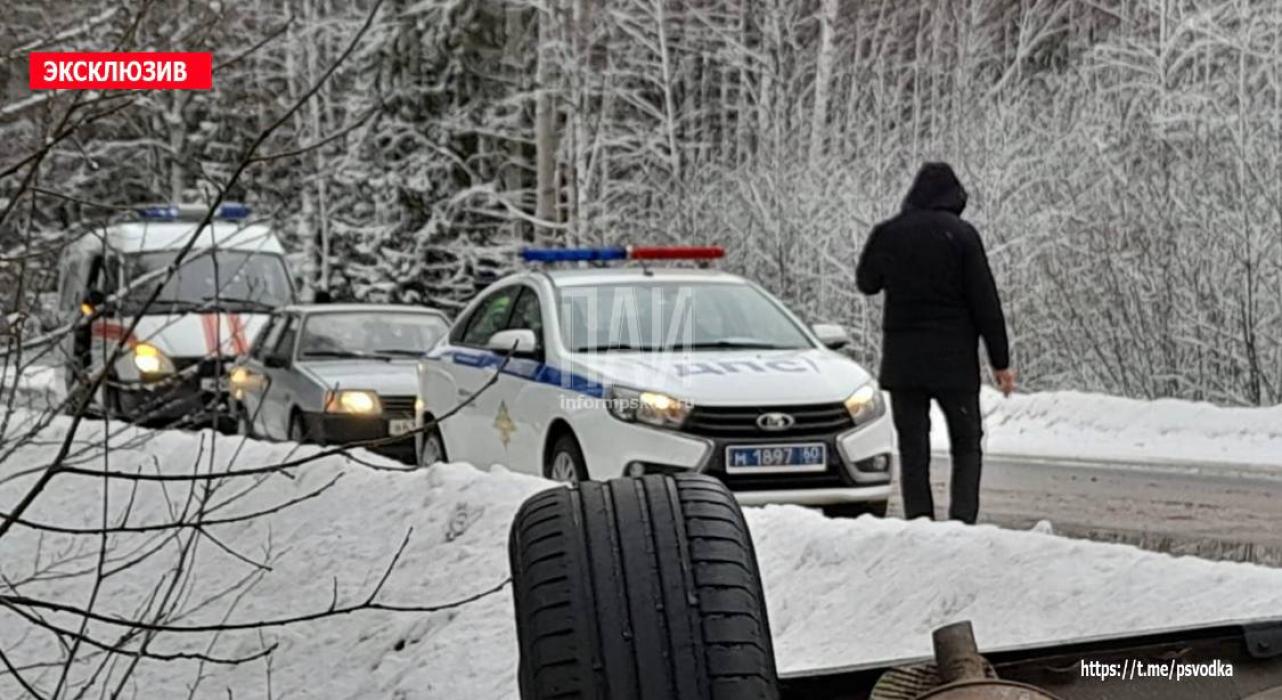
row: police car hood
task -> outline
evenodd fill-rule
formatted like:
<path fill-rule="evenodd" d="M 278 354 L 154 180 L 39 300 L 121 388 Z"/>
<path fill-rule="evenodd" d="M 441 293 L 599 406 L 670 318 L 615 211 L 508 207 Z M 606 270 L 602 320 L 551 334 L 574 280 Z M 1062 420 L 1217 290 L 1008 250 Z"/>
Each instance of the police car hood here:
<path fill-rule="evenodd" d="M 800 350 L 700 351 L 684 353 L 602 353 L 575 356 L 576 373 L 606 386 L 615 385 L 660 392 L 695 403 L 726 405 L 795 404 L 842 401 L 872 378 L 861 366 L 844 356 L 826 349 L 804 349 Z"/>
<path fill-rule="evenodd" d="M 248 350 L 267 319 L 267 314 L 251 313 L 208 312 L 202 313 L 149 314 L 140 317 L 128 340 L 129 344 L 144 342 L 152 345 L 170 358 L 198 358 L 214 356 L 231 356 L 243 354 Z M 92 330 L 95 336 L 109 340 L 113 340 L 124 337 L 132 319 L 105 319 L 96 323 Z"/>
<path fill-rule="evenodd" d="M 328 389 L 351 389 L 370 390 L 385 396 L 415 396 L 417 389 L 416 358 L 385 360 L 354 359 L 303 361 L 296 364 L 299 371 Z"/>

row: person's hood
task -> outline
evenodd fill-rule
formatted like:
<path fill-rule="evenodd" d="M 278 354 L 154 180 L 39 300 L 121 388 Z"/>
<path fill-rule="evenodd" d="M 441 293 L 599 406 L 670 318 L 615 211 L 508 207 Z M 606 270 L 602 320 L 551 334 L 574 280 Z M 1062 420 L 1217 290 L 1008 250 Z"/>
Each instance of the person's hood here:
<path fill-rule="evenodd" d="M 871 379 L 870 375 L 854 361 L 838 353 L 823 349 L 800 349 L 796 350 L 670 353 L 602 353 L 573 355 L 572 372 L 603 385 L 620 385 L 636 389 L 662 392 L 697 404 L 726 405 L 772 405 L 840 402 Z"/>
<path fill-rule="evenodd" d="M 384 396 L 411 396 L 417 393 L 416 358 L 394 359 L 393 360 L 363 359 L 305 360 L 295 364 L 299 371 L 328 389 L 357 389 L 370 390 Z"/>
<path fill-rule="evenodd" d="M 944 210 L 960 216 L 967 203 L 967 193 L 949 164 L 941 162 L 928 162 L 923 165 L 916 176 L 903 203 L 903 209 Z"/>

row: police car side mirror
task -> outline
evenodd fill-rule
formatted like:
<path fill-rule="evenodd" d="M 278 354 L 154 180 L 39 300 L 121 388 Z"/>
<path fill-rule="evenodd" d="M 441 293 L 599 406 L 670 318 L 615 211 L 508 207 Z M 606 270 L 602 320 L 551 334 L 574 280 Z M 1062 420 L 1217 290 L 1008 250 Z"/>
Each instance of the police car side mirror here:
<path fill-rule="evenodd" d="M 831 349 L 836 350 L 849 345 L 852 341 L 844 327 L 838 324 L 814 324 L 812 327 L 813 332 L 823 345 Z"/>
<path fill-rule="evenodd" d="M 497 353 L 504 355 L 511 352 L 514 357 L 535 357 L 539 351 L 537 337 L 532 329 L 508 329 L 497 332 L 490 337 L 487 343 L 487 348 Z"/>
<path fill-rule="evenodd" d="M 92 316 L 99 308 L 103 306 L 107 298 L 104 292 L 98 289 L 89 289 L 82 297 L 80 303 L 80 310 L 83 316 Z"/>

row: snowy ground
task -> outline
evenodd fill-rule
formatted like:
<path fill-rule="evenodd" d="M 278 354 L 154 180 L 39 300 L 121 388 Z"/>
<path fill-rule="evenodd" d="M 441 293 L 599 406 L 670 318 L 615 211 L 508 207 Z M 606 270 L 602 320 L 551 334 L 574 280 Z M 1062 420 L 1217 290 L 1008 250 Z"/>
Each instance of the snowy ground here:
<path fill-rule="evenodd" d="M 830 521 L 805 508 L 769 507 L 748 512 L 763 571 L 781 671 L 792 671 L 928 654 L 930 629 L 953 620 L 973 619 L 980 644 L 987 647 L 1278 615 L 1282 610 L 1282 571 L 1248 565 L 1175 558 L 1119 545 L 1098 544 L 1037 533 L 895 520 Z M 222 546 L 202 538 L 173 623 L 261 620 L 327 609 L 337 591 L 339 606 L 366 597 L 408 531 L 410 542 L 379 600 L 410 605 L 449 602 L 493 586 L 507 577 L 505 542 L 511 515 L 524 497 L 549 485 L 532 477 L 455 465 L 414 472 L 362 452 L 375 469 L 335 456 L 311 463 L 290 477 L 272 475 L 236 500 L 247 479 L 222 487 L 213 501 L 232 500 L 214 514 L 223 518 L 303 496 L 339 477 L 323 494 L 254 521 L 209 527 Z M 199 667 L 195 661 L 142 662 L 134 679 L 140 697 L 185 697 L 199 675 L 196 697 L 264 697 L 269 676 L 274 697 L 378 698 L 514 698 L 515 645 L 509 591 L 452 610 L 434 613 L 368 611 L 256 633 L 161 635 L 152 648 L 244 655 L 275 643 L 270 666 L 263 659 L 238 667 Z M 8 581 L 19 581 L 24 595 L 82 603 L 90 594 L 87 576 L 97 559 L 97 538 L 36 533 L 20 527 L 0 541 L 0 568 Z M 234 455 L 241 441 L 219 437 L 210 456 L 209 435 L 124 428 L 114 439 L 113 469 L 175 472 L 221 469 Z M 101 516 L 101 482 L 95 478 L 60 475 L 27 514 L 35 522 L 91 527 Z M 99 598 L 99 611 L 132 616 L 166 574 L 173 557 L 158 556 L 109 578 Z M 10 508 L 34 477 L 7 478 L 47 460 L 66 418 L 59 418 L 36 444 L 0 464 L 0 509 Z M 0 644 L 20 664 L 47 658 L 53 648 L 49 634 L 27 633 L 12 613 L 0 612 Z M 128 520 L 131 525 L 167 521 L 169 501 L 181 507 L 187 492 L 171 483 L 168 497 L 156 486 L 139 487 Z M 176 549 L 169 532 L 113 535 L 110 542 L 115 560 L 157 545 L 167 555 Z M 293 445 L 247 442 L 233 459 L 240 468 L 279 461 L 295 449 Z M 110 491 L 110 510 L 121 514 L 134 484 L 120 482 Z M 86 426 L 84 439 L 102 441 L 98 426 Z M 0 678 L 0 697 L 15 697 L 15 689 Z M 52 684 L 57 669 L 33 677 Z M 112 630 L 92 625 L 90 631 L 105 638 Z M 53 616 L 68 627 L 74 618 Z"/>
<path fill-rule="evenodd" d="M 1017 394 L 1005 399 L 996 390 L 984 389 L 980 402 L 985 415 L 986 451 L 992 455 L 1041 459 L 1110 461 L 1157 467 L 1195 466 L 1228 471 L 1282 471 L 1282 406 L 1259 408 L 1227 408 L 1204 403 L 1176 400 L 1145 401 L 1072 391 Z M 943 418 L 936 408 L 932 413 L 932 442 L 935 450 L 946 451 L 948 442 Z"/>

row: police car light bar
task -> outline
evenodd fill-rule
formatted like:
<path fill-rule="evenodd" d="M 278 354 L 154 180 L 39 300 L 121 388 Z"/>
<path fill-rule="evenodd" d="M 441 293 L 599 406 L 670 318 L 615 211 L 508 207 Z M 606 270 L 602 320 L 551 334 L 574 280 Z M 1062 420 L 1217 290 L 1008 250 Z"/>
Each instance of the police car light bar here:
<path fill-rule="evenodd" d="M 639 260 L 705 260 L 718 259 L 724 257 L 724 249 L 718 246 L 617 246 L 597 248 L 524 248 L 521 252 L 522 259 L 528 262 L 564 262 L 587 261 Z"/>
<path fill-rule="evenodd" d="M 702 260 L 719 259 L 724 257 L 724 249 L 719 246 L 665 246 L 651 247 L 629 246 L 629 258 L 637 260 Z"/>
<path fill-rule="evenodd" d="M 136 212 L 139 218 L 150 221 L 202 221 L 207 210 L 204 205 L 194 204 L 183 204 L 177 205 L 153 205 L 137 208 Z M 251 212 L 250 208 L 242 203 L 227 202 L 220 205 L 216 212 L 214 218 L 220 220 L 231 221 L 247 219 Z"/>

